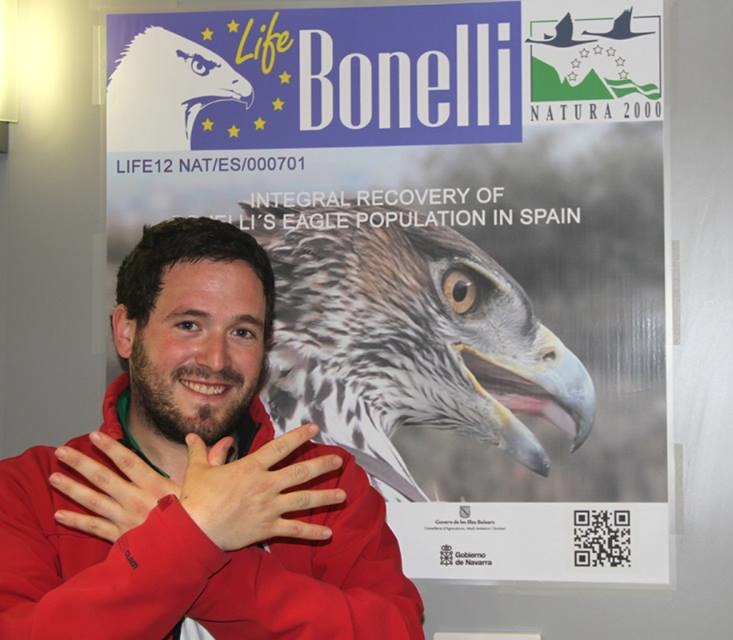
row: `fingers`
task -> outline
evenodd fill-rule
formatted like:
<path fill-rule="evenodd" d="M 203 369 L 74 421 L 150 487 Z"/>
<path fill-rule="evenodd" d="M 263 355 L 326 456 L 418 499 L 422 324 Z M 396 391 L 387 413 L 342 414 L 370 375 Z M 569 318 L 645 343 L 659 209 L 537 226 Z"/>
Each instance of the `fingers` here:
<path fill-rule="evenodd" d="M 111 518 L 119 508 L 118 503 L 108 496 L 82 484 L 60 473 L 53 473 L 49 478 L 50 484 L 72 500 L 81 505 L 90 511 L 105 518 Z"/>
<path fill-rule="evenodd" d="M 54 513 L 54 517 L 56 521 L 65 526 L 85 532 L 111 542 L 115 542 L 121 533 L 117 527 L 111 522 L 99 517 L 81 514 L 64 510 L 60 510 Z"/>
<path fill-rule="evenodd" d="M 106 434 L 99 432 L 92 432 L 89 437 L 95 447 L 101 451 L 114 462 L 115 466 L 134 482 L 141 484 L 152 475 L 157 476 L 156 472 L 149 467 L 141 458 L 132 451 Z"/>
<path fill-rule="evenodd" d="M 178 488 L 172 481 L 157 474 L 133 453 L 106 435 L 95 432 L 89 436 L 95 447 L 104 453 L 127 477 L 82 453 L 68 446 L 60 447 L 55 453 L 58 459 L 85 478 L 93 487 L 57 472 L 51 475 L 48 480 L 56 489 L 78 504 L 86 508 L 92 515 L 61 511 L 65 520 L 57 519 L 61 524 L 88 532 L 108 540 L 114 540 L 128 530 L 142 523 L 161 497 L 170 493 L 178 494 Z"/>
<path fill-rule="evenodd" d="M 309 509 L 340 504 L 344 502 L 347 497 L 346 492 L 341 489 L 331 490 L 298 491 L 282 495 L 278 498 L 278 509 L 282 514 L 295 513 Z M 311 540 L 326 540 L 332 536 L 332 530 L 326 526 L 280 517 L 273 526 L 273 537 L 284 537 Z"/>
<path fill-rule="evenodd" d="M 76 471 L 97 488 L 116 499 L 126 493 L 126 489 L 129 483 L 107 467 L 84 454 L 70 447 L 62 446 L 55 451 L 56 457 L 62 462 Z"/>
<path fill-rule="evenodd" d="M 208 461 L 213 466 L 219 466 L 224 464 L 234 443 L 234 438 L 227 436 L 215 443 L 208 453 Z"/>
<path fill-rule="evenodd" d="M 329 539 L 332 535 L 331 529 L 325 526 L 308 523 L 297 520 L 292 520 L 281 518 L 274 524 L 272 538 L 278 537 L 293 538 L 307 540 L 324 540 Z"/>
<path fill-rule="evenodd" d="M 277 510 L 282 514 L 294 513 L 310 509 L 340 504 L 346 500 L 346 493 L 341 489 L 334 489 L 332 490 L 309 490 L 297 491 L 282 495 L 278 499 Z"/>
<path fill-rule="evenodd" d="M 303 484 L 313 479 L 321 476 L 338 469 L 342 466 L 343 462 L 342 458 L 337 455 L 326 455 L 300 462 L 295 463 L 273 473 L 276 488 L 280 491 Z"/>
<path fill-rule="evenodd" d="M 249 456 L 250 459 L 255 459 L 267 469 L 284 459 L 299 447 L 318 434 L 318 426 L 311 424 L 306 424 L 292 430 L 266 444 L 257 451 Z"/>

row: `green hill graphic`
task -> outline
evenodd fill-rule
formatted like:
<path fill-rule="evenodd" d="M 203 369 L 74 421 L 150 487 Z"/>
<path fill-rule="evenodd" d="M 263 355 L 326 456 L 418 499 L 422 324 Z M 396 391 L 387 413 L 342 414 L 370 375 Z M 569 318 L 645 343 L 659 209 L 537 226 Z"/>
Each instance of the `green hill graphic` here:
<path fill-rule="evenodd" d="M 660 100 L 661 94 L 658 85 L 651 83 L 640 85 L 629 79 L 620 80 L 610 79 L 602 80 L 592 69 L 578 85 L 571 86 L 566 79 L 561 79 L 556 69 L 538 58 L 532 56 L 532 101 L 542 102 L 549 101 L 564 101 L 605 100 L 617 98 L 634 93 L 641 94 L 650 100 Z"/>
<path fill-rule="evenodd" d="M 531 70 L 532 86 L 532 101 L 570 101 L 593 100 L 607 100 L 615 97 L 607 88 L 604 83 L 594 70 L 590 71 L 582 81 L 577 86 L 571 86 L 565 79 L 561 79 L 555 68 L 536 57 L 532 57 L 532 66 Z"/>

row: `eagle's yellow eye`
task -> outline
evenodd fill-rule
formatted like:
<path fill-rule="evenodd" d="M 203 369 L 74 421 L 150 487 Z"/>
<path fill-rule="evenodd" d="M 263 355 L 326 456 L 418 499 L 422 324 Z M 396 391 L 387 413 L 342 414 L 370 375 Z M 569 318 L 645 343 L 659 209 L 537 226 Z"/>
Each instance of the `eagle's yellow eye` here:
<path fill-rule="evenodd" d="M 475 279 L 473 275 L 465 271 L 459 270 L 451 270 L 446 273 L 443 280 L 443 294 L 454 312 L 460 315 L 464 315 L 473 309 L 477 300 L 477 288 Z"/>

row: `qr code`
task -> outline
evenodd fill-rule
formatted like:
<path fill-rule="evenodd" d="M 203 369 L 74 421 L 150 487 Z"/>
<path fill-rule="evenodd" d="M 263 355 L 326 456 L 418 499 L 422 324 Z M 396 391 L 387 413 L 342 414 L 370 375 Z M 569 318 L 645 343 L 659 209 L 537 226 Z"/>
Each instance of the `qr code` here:
<path fill-rule="evenodd" d="M 631 567 L 631 522 L 629 510 L 574 510 L 574 558 L 576 567 Z"/>

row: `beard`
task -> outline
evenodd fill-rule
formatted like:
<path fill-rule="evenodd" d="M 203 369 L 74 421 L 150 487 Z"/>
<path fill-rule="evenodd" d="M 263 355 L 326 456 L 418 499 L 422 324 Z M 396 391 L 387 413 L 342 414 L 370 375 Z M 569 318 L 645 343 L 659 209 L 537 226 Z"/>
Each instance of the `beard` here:
<path fill-rule="evenodd" d="M 225 436 L 234 434 L 241 428 L 248 413 L 251 399 L 259 388 L 267 367 L 263 365 L 258 379 L 247 383 L 241 374 L 229 367 L 216 372 L 204 367 L 179 367 L 172 372 L 169 379 L 151 362 L 142 339 L 142 335 L 138 335 L 134 341 L 129 361 L 129 369 L 132 401 L 141 411 L 141 417 L 149 427 L 170 441 L 185 445 L 185 436 L 189 433 L 195 433 L 200 436 L 207 446 L 211 446 Z M 213 405 L 204 402 L 197 407 L 194 416 L 184 416 L 173 401 L 173 388 L 184 377 L 194 377 L 204 380 L 212 378 L 232 385 L 231 393 L 242 390 L 240 399 L 220 409 L 221 414 L 217 419 Z"/>

